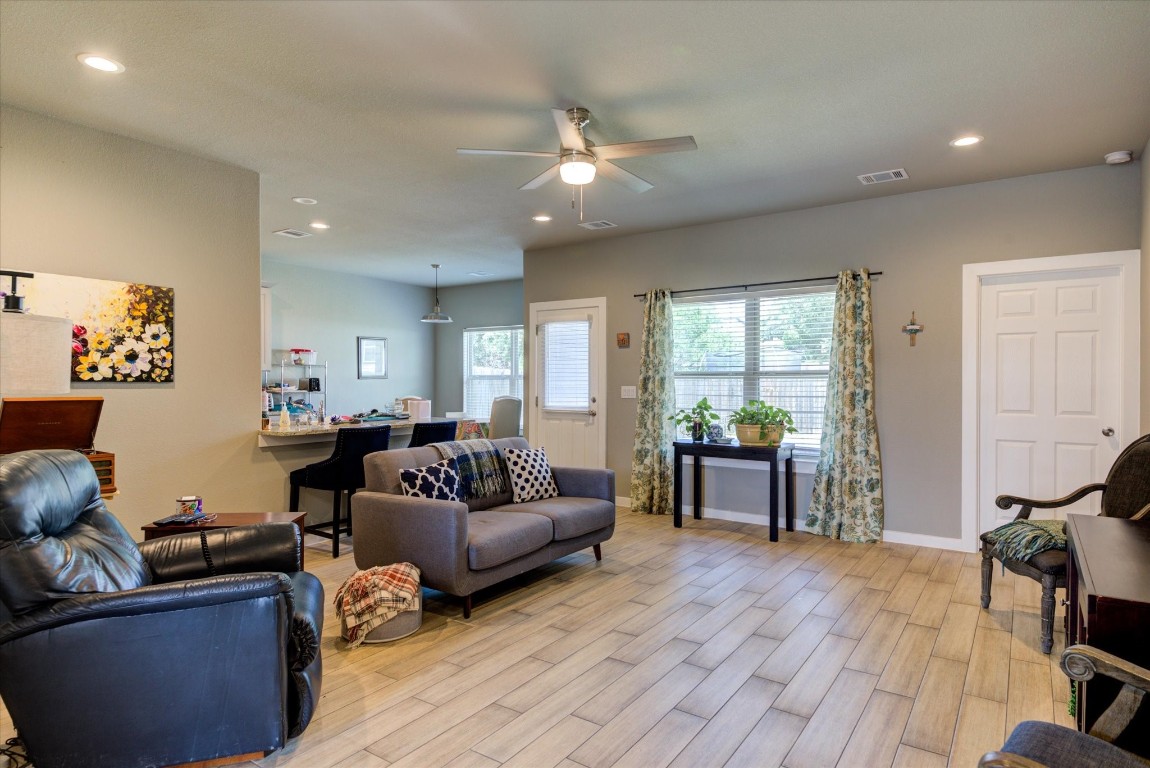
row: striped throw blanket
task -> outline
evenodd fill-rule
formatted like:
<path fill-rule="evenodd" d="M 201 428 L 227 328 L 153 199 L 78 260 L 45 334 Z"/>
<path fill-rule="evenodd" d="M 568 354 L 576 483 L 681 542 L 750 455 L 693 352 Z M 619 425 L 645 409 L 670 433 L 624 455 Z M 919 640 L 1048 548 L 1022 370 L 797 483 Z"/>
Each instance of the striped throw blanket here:
<path fill-rule="evenodd" d="M 507 493 L 507 486 L 502 457 L 492 441 L 485 439 L 470 440 L 432 444 L 444 459 L 455 457 L 459 472 L 463 501 Z"/>
<path fill-rule="evenodd" d="M 1060 520 L 1024 520 L 1011 521 L 989 533 L 987 537 L 994 545 L 993 553 L 1001 559 L 1025 561 L 1039 553 L 1051 550 L 1067 550 L 1067 542 L 1064 522 Z"/>
<path fill-rule="evenodd" d="M 415 566 L 407 562 L 358 571 L 346 580 L 337 591 L 334 602 L 337 615 L 347 625 L 348 649 L 357 647 L 371 631 L 389 621 L 401 612 L 418 609 L 421 594 L 419 580 L 420 570 Z"/>

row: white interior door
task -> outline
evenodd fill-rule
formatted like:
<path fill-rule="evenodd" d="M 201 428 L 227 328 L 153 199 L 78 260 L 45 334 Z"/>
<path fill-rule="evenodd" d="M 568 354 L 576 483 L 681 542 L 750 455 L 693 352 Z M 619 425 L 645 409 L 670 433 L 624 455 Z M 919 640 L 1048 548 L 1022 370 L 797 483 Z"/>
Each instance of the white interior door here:
<path fill-rule="evenodd" d="M 983 275 L 978 297 L 977 532 L 988 530 L 1017 514 L 1017 507 L 1005 512 L 994 505 L 995 498 L 1002 493 L 1038 499 L 1056 499 L 1086 484 L 1103 480 L 1122 446 L 1134 439 L 1137 426 L 1136 385 L 1131 393 L 1129 366 L 1138 367 L 1136 358 L 1128 357 L 1131 339 L 1137 349 L 1137 306 L 1133 307 L 1133 328 L 1131 332 L 1130 293 L 1122 265 Z M 1034 517 L 1065 517 L 1066 512 L 1098 513 L 1100 497 L 1095 493 L 1073 505 L 1055 510 L 1035 510 Z"/>
<path fill-rule="evenodd" d="M 529 317 L 532 332 L 531 355 L 533 375 L 528 437 L 533 445 L 546 447 L 550 463 L 560 466 L 606 467 L 605 404 L 605 298 L 530 304 Z"/>

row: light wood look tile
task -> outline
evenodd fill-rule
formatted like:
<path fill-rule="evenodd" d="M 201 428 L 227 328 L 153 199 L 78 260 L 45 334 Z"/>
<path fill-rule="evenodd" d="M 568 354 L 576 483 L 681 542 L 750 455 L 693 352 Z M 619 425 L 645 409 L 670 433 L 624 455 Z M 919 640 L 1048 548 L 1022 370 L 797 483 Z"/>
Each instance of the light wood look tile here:
<path fill-rule="evenodd" d="M 962 694 L 962 690 L 967 670 L 964 663 L 933 656 L 929 662 L 902 739 L 905 744 L 941 754 L 948 754 L 953 740 Z"/>
<path fill-rule="evenodd" d="M 835 765 L 844 749 L 873 692 L 877 680 L 875 676 L 851 670 L 842 670 L 784 761 L 787 768 L 822 768 Z"/>
<path fill-rule="evenodd" d="M 1006 732 L 1009 733 L 1019 723 L 1025 720 L 1035 720 L 1052 721 L 1054 706 L 1052 694 L 1051 679 L 1048 664 L 1034 663 L 1015 659 L 1011 661 L 1006 711 Z"/>
<path fill-rule="evenodd" d="M 838 762 L 839 768 L 856 768 L 862 766 L 890 766 L 900 745 L 900 740 L 914 702 L 909 698 L 876 690 L 872 694 Z"/>
<path fill-rule="evenodd" d="M 976 631 L 964 690 L 965 694 L 989 700 L 1005 703 L 1009 681 L 1011 637 L 1009 633 L 1000 630 L 980 627 Z"/>
<path fill-rule="evenodd" d="M 676 530 L 667 516 L 640 516 L 620 507 L 614 537 L 603 545 L 603 562 L 586 549 L 478 594 L 472 618 L 463 621 L 459 599 L 425 589 L 422 630 L 397 642 L 346 649 L 330 600 L 325 606 L 323 698 L 306 733 L 247 768 L 496 768 L 596 768 L 614 765 L 769 768 L 781 765 L 856 768 L 967 766 L 1023 718 L 1045 719 L 1072 726 L 1064 707 L 1068 683 L 1056 664 L 1064 639 L 1058 631 L 1054 655 L 1038 651 L 1038 584 L 995 568 L 991 610 L 978 609 L 980 556 L 895 544 L 850 544 L 795 531 L 771 543 L 764 527 L 714 520 L 687 520 Z M 356 568 L 350 538 L 333 561 L 328 540 L 307 536 L 307 562 L 330 596 Z M 13 731 L 11 719 L 0 703 L 0 737 Z"/>
<path fill-rule="evenodd" d="M 954 748 L 950 756 L 952 766 L 975 766 L 984 753 L 1001 749 L 1007 734 L 1004 729 L 1006 707 L 1004 703 L 980 698 L 975 696 L 963 695 L 954 741 Z"/>

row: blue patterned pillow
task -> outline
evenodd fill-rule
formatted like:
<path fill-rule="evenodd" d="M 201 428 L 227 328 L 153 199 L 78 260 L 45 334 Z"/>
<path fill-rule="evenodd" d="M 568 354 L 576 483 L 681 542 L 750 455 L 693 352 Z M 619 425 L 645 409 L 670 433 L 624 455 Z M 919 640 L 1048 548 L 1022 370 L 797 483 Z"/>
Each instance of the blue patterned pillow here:
<path fill-rule="evenodd" d="M 544 449 L 541 447 L 537 450 L 504 449 L 502 452 L 507 464 L 513 491 L 513 503 L 521 503 L 560 496 L 559 491 L 553 477 Z"/>
<path fill-rule="evenodd" d="M 400 470 L 400 483 L 404 496 L 417 497 L 451 501 L 460 501 L 459 490 L 459 475 L 455 459 L 449 458 L 422 468 Z"/>

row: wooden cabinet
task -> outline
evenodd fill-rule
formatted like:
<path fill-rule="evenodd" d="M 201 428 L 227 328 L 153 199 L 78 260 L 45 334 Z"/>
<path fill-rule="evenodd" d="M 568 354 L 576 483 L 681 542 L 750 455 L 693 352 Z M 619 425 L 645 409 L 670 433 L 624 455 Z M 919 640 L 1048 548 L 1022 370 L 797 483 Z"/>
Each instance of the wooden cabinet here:
<path fill-rule="evenodd" d="M 1067 519 L 1068 549 L 1067 578 L 1067 645 L 1088 644 L 1116 655 L 1140 666 L 1150 668 L 1150 644 L 1147 640 L 1150 629 L 1150 520 L 1132 521 L 1125 519 L 1072 514 Z M 1077 683 L 1077 721 L 1080 730 L 1087 730 L 1116 695 L 1119 685 L 1110 680 L 1100 678 L 1084 683 Z"/>

